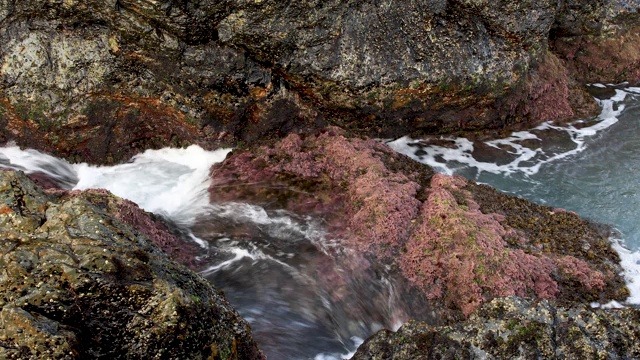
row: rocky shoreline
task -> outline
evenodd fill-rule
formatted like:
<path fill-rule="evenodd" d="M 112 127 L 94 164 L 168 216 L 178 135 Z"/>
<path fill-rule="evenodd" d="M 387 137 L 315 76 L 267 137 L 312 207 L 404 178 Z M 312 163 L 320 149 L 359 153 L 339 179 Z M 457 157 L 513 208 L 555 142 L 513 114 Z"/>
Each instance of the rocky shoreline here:
<path fill-rule="evenodd" d="M 594 114 L 598 108 L 586 92 L 585 83 L 639 81 L 638 1 L 537 1 L 505 2 L 428 0 L 406 3 L 315 1 L 278 2 L 207 1 L 189 2 L 129 0 L 77 1 L 28 0 L 0 2 L 0 142 L 15 141 L 20 145 L 50 152 L 71 160 L 110 164 L 126 160 L 143 149 L 197 143 L 206 148 L 253 143 L 335 124 L 360 136 L 391 137 L 415 134 L 473 131 L 499 132 L 552 119 L 573 119 Z"/>
<path fill-rule="evenodd" d="M 80 359 L 169 358 L 192 359 L 264 359 L 253 339 L 248 325 L 212 285 L 182 265 L 178 264 L 158 247 L 171 251 L 166 245 L 181 246 L 180 241 L 133 204 L 104 191 L 66 192 L 60 190 L 45 192 L 20 172 L 0 170 L 0 263 L 2 270 L 0 279 L 0 359 Z"/>
<path fill-rule="evenodd" d="M 609 241 L 607 230 L 567 212 L 511 197 L 461 178 L 439 175 L 370 138 L 417 134 L 473 132 L 481 137 L 550 120 L 568 120 L 593 114 L 598 108 L 586 91 L 585 83 L 640 81 L 640 1 L 456 1 L 432 0 L 398 3 L 374 1 L 176 1 L 114 0 L 106 1 L 0 0 L 0 144 L 12 142 L 76 161 L 106 164 L 121 162 L 146 149 L 197 143 L 208 149 L 230 144 L 236 148 L 226 160 L 211 169 L 211 202 L 241 201 L 325 219 L 329 234 L 363 255 L 358 267 L 381 262 L 406 280 L 408 291 L 417 291 L 437 314 L 430 323 L 410 322 L 394 334 L 384 330 L 366 341 L 354 358 L 432 358 L 459 356 L 471 358 L 588 357 L 631 358 L 640 356 L 638 310 L 596 310 L 585 307 L 588 302 L 623 301 L 627 295 L 618 258 Z M 247 326 L 216 289 L 186 267 L 197 268 L 197 250 L 173 235 L 162 223 L 129 202 L 102 191 L 75 192 L 41 188 L 19 172 L 0 170 L 0 358 L 177 358 L 244 359 L 263 358 Z M 46 188 L 48 179 L 35 179 Z"/>

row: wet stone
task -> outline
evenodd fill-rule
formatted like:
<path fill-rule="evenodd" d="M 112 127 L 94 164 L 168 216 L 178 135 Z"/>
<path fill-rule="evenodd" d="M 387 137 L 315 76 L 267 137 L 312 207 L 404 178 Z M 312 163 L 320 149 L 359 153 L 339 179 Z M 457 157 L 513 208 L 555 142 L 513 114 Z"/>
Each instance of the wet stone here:
<path fill-rule="evenodd" d="M 38 241 L 2 240 L 0 285 L 0 359 L 70 359 L 179 358 L 204 359 L 216 356 L 213 349 L 241 359 L 258 359 L 263 358 L 251 337 L 250 328 L 210 284 L 184 267 L 173 262 L 144 235 L 114 217 L 81 194 L 50 196 L 37 189 L 23 173 L 0 170 L 0 185 L 5 185 L 0 193 L 0 206 L 10 206 L 35 219 L 47 219 L 27 230 L 33 234 L 25 234 L 18 226 L 3 227 L 2 233 L 14 233 L 19 237 L 37 238 Z M 129 256 L 137 252 L 143 252 L 145 261 Z M 104 197 L 115 203 L 118 199 L 105 192 Z M 203 301 L 193 302 L 196 297 Z M 103 204 L 110 202 L 103 198 Z"/>

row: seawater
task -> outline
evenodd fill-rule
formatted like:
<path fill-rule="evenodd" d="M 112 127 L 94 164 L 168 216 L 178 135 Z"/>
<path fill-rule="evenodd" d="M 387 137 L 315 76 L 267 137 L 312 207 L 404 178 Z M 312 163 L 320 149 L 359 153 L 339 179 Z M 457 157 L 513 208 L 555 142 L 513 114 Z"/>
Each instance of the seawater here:
<path fill-rule="evenodd" d="M 627 303 L 640 304 L 640 185 L 640 88 L 623 85 L 606 85 L 596 84 L 591 86 L 592 93 L 601 106 L 603 111 L 596 117 L 562 125 L 549 121 L 527 131 L 514 132 L 508 137 L 486 141 L 475 141 L 458 137 L 427 137 L 420 139 L 405 137 L 387 143 L 390 147 L 443 173 L 460 175 L 478 182 L 488 184 L 504 192 L 529 199 L 534 202 L 565 209 L 597 222 L 612 225 L 620 234 L 612 241 L 621 256 L 627 282 L 632 294 Z"/>
<path fill-rule="evenodd" d="M 342 247 L 337 239 L 328 239 L 319 220 L 276 209 L 266 209 L 256 205 L 235 202 L 227 203 L 209 203 L 209 167 L 225 158 L 231 149 L 206 151 L 196 145 L 181 149 L 148 150 L 123 164 L 112 166 L 96 166 L 85 164 L 72 164 L 34 150 L 23 150 L 15 146 L 0 147 L 0 166 L 45 175 L 66 189 L 104 188 L 121 197 L 132 200 L 145 210 L 160 215 L 177 228 L 189 240 L 197 242 L 202 248 L 200 258 L 204 263 L 200 273 L 224 292 L 231 303 L 250 324 L 256 341 L 270 359 L 310 359 L 327 360 L 348 358 L 364 339 L 382 328 L 396 328 L 410 318 L 394 288 L 394 280 L 381 269 L 364 274 L 351 274 L 350 262 L 358 257 Z"/>
<path fill-rule="evenodd" d="M 208 194 L 210 166 L 223 160 L 230 150 L 206 151 L 196 146 L 183 149 L 149 150 L 120 165 L 105 167 L 70 163 L 33 150 L 22 150 L 15 146 L 0 147 L 0 166 L 48 176 L 65 189 L 106 188 L 118 196 L 130 199 L 146 210 L 162 216 L 182 230 L 182 235 L 202 246 L 201 259 L 205 261 L 200 273 L 224 292 L 232 304 L 251 325 L 258 344 L 271 359 L 309 359 L 326 360 L 347 358 L 365 338 L 382 328 L 394 329 L 413 316 L 407 303 L 415 299 L 403 299 L 397 294 L 395 281 L 381 267 L 367 273 L 350 274 L 358 257 L 340 246 L 339 239 L 328 238 L 321 220 L 245 203 L 210 203 Z M 640 304 L 640 226 L 637 220 L 640 204 L 640 88 L 594 85 L 593 90 L 603 109 L 598 117 L 564 125 L 548 122 L 528 131 L 515 132 L 509 137 L 487 141 L 473 141 L 464 138 L 434 137 L 419 139 L 403 138 L 388 142 L 391 147 L 444 173 L 461 175 L 533 201 L 567 209 L 599 222 L 611 224 L 620 231 L 619 239 L 611 239 L 622 257 L 626 278 L 632 293 L 627 303 Z"/>

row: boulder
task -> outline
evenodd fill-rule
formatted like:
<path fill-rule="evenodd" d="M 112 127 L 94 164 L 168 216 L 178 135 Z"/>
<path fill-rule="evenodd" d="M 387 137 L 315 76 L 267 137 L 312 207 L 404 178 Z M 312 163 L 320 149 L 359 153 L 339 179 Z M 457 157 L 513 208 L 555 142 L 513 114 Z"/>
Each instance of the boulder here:
<path fill-rule="evenodd" d="M 11 140 L 77 160 L 105 163 L 119 162 L 144 149 L 198 142 L 212 148 L 219 143 L 251 142 L 335 124 L 365 135 L 390 137 L 413 133 L 445 133 L 528 125 L 552 119 L 568 119 L 593 114 L 598 108 L 585 91 L 584 82 L 638 81 L 638 0 L 550 1 L 424 0 L 409 2 L 227 0 L 223 1 L 78 1 L 30 0 L 17 2 L 0 0 L 0 126 L 0 142 Z"/>
<path fill-rule="evenodd" d="M 105 191 L 96 191 L 68 193 L 59 191 L 43 192 L 21 172 L 0 171 L 0 341 L 0 359 L 123 359 L 127 358 L 238 359 L 263 359 L 252 338 L 249 326 L 228 303 L 221 292 L 216 290 L 204 279 L 170 259 L 152 240 L 170 241 L 169 236 L 162 226 L 154 226 L 152 221 L 139 219 L 144 213 Z M 127 223 L 135 223 L 140 231 Z"/>
<path fill-rule="evenodd" d="M 614 310 L 592 309 L 584 305 L 561 305 L 549 300 L 534 301 L 513 297 L 495 299 L 483 306 L 466 321 L 450 326 L 432 326 L 425 323 L 412 321 L 405 324 L 396 332 L 383 330 L 366 340 L 351 359 L 357 360 L 434 359 L 453 358 L 476 359 L 582 359 L 591 358 L 626 359 L 640 357 L 640 347 L 638 343 L 640 310 L 632 308 Z"/>

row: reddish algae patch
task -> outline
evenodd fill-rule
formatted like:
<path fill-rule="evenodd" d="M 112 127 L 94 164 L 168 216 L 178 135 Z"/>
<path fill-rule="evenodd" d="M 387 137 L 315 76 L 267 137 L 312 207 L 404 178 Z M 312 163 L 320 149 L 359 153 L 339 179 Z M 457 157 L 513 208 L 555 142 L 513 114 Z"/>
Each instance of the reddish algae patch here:
<path fill-rule="evenodd" d="M 210 188 L 212 201 L 246 201 L 268 205 L 280 206 L 297 213 L 319 215 L 326 219 L 329 227 L 339 236 L 347 235 L 353 245 L 360 250 L 380 251 L 391 246 L 399 246 L 407 236 L 413 219 L 417 216 L 420 203 L 415 197 L 421 186 L 402 173 L 388 170 L 382 159 L 402 156 L 392 152 L 388 147 L 372 139 L 365 140 L 345 137 L 340 129 L 332 128 L 326 132 L 304 138 L 296 134 L 291 134 L 271 148 L 262 147 L 253 155 L 246 152 L 236 155 L 212 168 L 212 184 Z"/>
<path fill-rule="evenodd" d="M 557 295 L 558 287 L 551 277 L 553 262 L 547 258 L 540 258 L 527 254 L 520 250 L 510 250 L 503 238 L 510 231 L 501 225 L 502 217 L 496 214 L 483 214 L 467 192 L 467 205 L 460 206 L 451 191 L 456 190 L 460 191 L 466 185 L 466 181 L 459 177 L 451 177 L 438 174 L 433 177 L 427 199 L 424 203 L 421 212 L 421 224 L 412 235 L 407 244 L 407 252 L 400 257 L 399 264 L 406 277 L 417 286 L 422 287 L 430 299 L 443 297 L 468 316 L 490 296 L 533 295 L 544 298 L 551 298 Z"/>
<path fill-rule="evenodd" d="M 410 161 L 379 142 L 370 139 L 348 138 L 341 129 L 331 128 L 323 132 L 307 136 L 292 134 L 270 147 L 264 146 L 257 149 L 236 151 L 223 162 L 212 167 L 210 194 L 212 202 L 242 201 L 323 219 L 330 237 L 375 262 L 385 264 L 398 271 L 426 296 L 468 316 L 479 306 L 494 297 L 514 295 L 526 297 L 557 298 L 585 301 L 599 301 L 606 297 L 619 299 L 625 297 L 626 291 L 604 246 L 608 239 L 582 223 L 578 217 L 563 213 L 556 214 L 552 209 L 529 203 L 524 200 L 491 193 L 486 189 L 462 178 L 433 174 L 428 167 L 413 168 Z M 549 246 L 559 239 L 571 241 L 580 228 L 580 238 L 602 254 L 564 252 L 565 246 Z M 537 232 L 532 224 L 556 224 L 544 227 L 544 233 Z"/>

